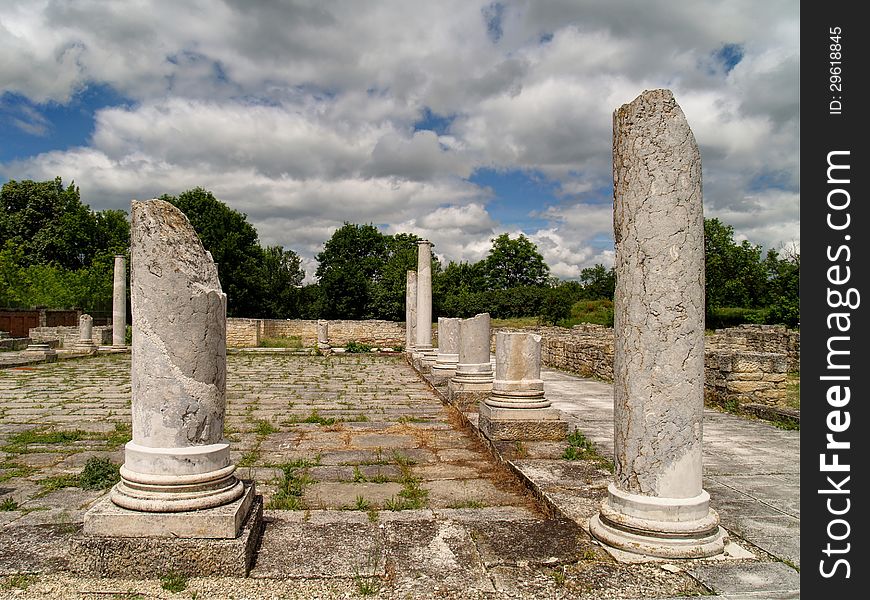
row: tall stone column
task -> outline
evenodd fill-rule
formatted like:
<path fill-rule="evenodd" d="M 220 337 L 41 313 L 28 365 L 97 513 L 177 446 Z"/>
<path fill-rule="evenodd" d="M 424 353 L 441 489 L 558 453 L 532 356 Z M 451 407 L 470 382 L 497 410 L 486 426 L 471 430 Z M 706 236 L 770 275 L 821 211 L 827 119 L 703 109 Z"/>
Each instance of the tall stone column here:
<path fill-rule="evenodd" d="M 614 223 L 616 251 L 614 410 L 615 481 L 610 484 L 600 512 L 589 521 L 593 535 L 608 545 L 637 553 L 670 558 L 704 557 L 722 552 L 724 543 L 718 516 L 709 506 L 709 494 L 702 489 L 702 432 L 704 373 L 704 236 L 700 154 L 682 111 L 668 89 L 646 92 L 614 113 Z"/>
<path fill-rule="evenodd" d="M 79 318 L 79 339 L 76 345 L 76 350 L 90 353 L 96 350 L 95 344 L 92 339 L 93 329 L 93 318 L 87 314 L 82 314 Z"/>
<path fill-rule="evenodd" d="M 118 506 L 137 511 L 164 513 L 205 509 L 235 502 L 246 490 L 234 474 L 235 467 L 230 461 L 230 447 L 223 436 L 226 396 L 226 299 L 213 264 L 184 214 L 166 201 L 132 202 L 131 240 L 133 337 L 132 354 L 132 441 L 125 446 L 125 462 L 121 469 L 122 480 L 112 489 L 111 500 Z"/>
<path fill-rule="evenodd" d="M 438 349 L 435 362 L 432 366 L 431 374 L 433 385 L 444 384 L 455 374 L 459 359 L 459 318 L 438 317 Z"/>
<path fill-rule="evenodd" d="M 410 354 L 414 351 L 416 343 L 416 322 L 417 300 L 417 272 L 412 270 L 408 270 L 406 276 L 406 301 L 405 305 L 406 313 L 406 337 L 405 350 L 406 354 Z"/>
<path fill-rule="evenodd" d="M 459 342 L 458 361 L 455 374 L 448 383 L 448 401 L 464 412 L 477 412 L 479 403 L 486 400 L 492 392 L 493 374 L 490 358 L 490 348 L 491 330 L 489 313 L 483 313 L 471 318 L 459 320 Z"/>
<path fill-rule="evenodd" d="M 112 338 L 112 346 L 118 348 L 126 347 L 126 268 L 124 255 L 116 255 L 114 261 L 113 287 Z"/>
<path fill-rule="evenodd" d="M 432 344 L 432 286 L 431 263 L 431 251 L 432 243 L 427 240 L 418 240 L 418 245 L 416 339 L 414 358 L 414 364 L 421 371 L 428 372 L 435 360 L 436 354 Z"/>
<path fill-rule="evenodd" d="M 317 320 L 317 348 L 323 351 L 327 351 L 331 349 L 329 342 L 328 329 L 328 321 L 324 320 Z"/>
<path fill-rule="evenodd" d="M 479 428 L 491 440 L 561 440 L 567 435 L 567 423 L 560 420 L 559 411 L 550 407 L 550 401 L 545 398 L 543 382 L 540 376 L 541 362 L 541 335 L 521 332 L 498 332 L 496 338 L 496 370 L 491 394 L 479 407 Z"/>

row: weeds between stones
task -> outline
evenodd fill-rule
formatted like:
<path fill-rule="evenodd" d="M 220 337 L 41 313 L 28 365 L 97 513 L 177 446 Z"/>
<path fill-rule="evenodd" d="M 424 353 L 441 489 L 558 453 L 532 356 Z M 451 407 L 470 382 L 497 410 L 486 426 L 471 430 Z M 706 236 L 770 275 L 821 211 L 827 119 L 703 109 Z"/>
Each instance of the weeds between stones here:
<path fill-rule="evenodd" d="M 576 430 L 567 436 L 568 445 L 563 453 L 562 458 L 569 461 L 580 460 L 594 460 L 602 467 L 612 472 L 614 468 L 612 461 L 598 453 L 593 443 L 589 440 L 580 432 Z"/>

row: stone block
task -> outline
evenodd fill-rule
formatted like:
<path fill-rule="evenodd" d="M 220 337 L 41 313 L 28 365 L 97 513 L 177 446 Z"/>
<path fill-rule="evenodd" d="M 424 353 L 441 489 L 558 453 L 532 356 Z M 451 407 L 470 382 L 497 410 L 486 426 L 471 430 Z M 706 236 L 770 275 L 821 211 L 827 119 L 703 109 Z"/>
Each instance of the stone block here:
<path fill-rule="evenodd" d="M 560 412 L 556 409 L 551 408 L 535 409 L 501 409 L 492 407 L 482 402 L 479 406 L 480 415 L 478 425 L 481 431 L 490 441 L 526 441 L 561 440 L 566 438 L 568 425 L 566 421 L 560 420 Z"/>
<path fill-rule="evenodd" d="M 213 508 L 193 511 L 160 513 L 131 510 L 118 506 L 107 496 L 85 514 L 83 533 L 90 536 L 143 538 L 150 537 L 213 539 L 230 539 L 238 537 L 255 498 L 254 485 L 246 485 L 244 494 L 234 502 Z"/>
<path fill-rule="evenodd" d="M 191 576 L 215 576 L 246 577 L 253 565 L 257 546 L 263 531 L 263 504 L 261 496 L 255 496 L 252 505 L 238 537 L 231 539 L 201 539 L 170 537 L 127 537 L 80 534 L 72 538 L 70 553 L 70 571 L 99 577 L 152 578 L 171 573 L 176 573 Z"/>

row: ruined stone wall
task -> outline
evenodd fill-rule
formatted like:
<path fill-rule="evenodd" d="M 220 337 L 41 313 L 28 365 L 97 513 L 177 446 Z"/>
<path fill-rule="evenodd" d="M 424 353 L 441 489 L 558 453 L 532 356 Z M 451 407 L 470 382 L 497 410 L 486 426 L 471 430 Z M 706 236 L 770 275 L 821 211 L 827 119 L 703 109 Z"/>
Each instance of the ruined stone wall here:
<path fill-rule="evenodd" d="M 752 403 L 772 406 L 785 400 L 787 372 L 799 369 L 800 335 L 779 326 L 742 326 L 718 332 L 714 335 L 705 337 L 705 396 L 708 401 L 720 404 L 736 401 L 742 404 Z M 613 381 L 613 359 L 614 355 L 613 330 L 603 326 L 586 324 L 569 329 L 554 327 L 524 328 L 542 336 L 542 361 L 545 366 L 607 381 Z M 506 328 L 492 328 L 493 342 L 496 332 Z M 775 350 L 761 351 L 756 348 L 770 348 Z"/>
<path fill-rule="evenodd" d="M 737 350 L 710 350 L 705 353 L 705 399 L 710 402 L 726 405 L 737 401 L 740 405 L 749 404 L 759 404 L 775 407 L 786 399 L 787 355 L 778 353 L 748 352 Z"/>
<path fill-rule="evenodd" d="M 706 350 L 742 350 L 748 352 L 773 353 L 786 354 L 788 362 L 788 371 L 800 371 L 800 332 L 788 329 L 783 325 L 751 325 L 745 324 L 735 327 L 716 330 L 713 335 L 706 336 L 705 341 Z"/>
<path fill-rule="evenodd" d="M 55 327 L 34 327 L 29 330 L 29 337 L 36 343 L 48 343 L 56 340 L 61 348 L 71 348 L 75 346 L 80 338 L 79 326 L 57 326 Z M 95 326 L 92 330 L 92 341 L 97 345 L 111 345 L 112 341 L 112 328 L 109 326 Z"/>
<path fill-rule="evenodd" d="M 289 337 L 301 337 L 303 347 L 314 347 L 317 342 L 317 320 L 283 319 L 248 319 L 228 318 L 227 323 L 227 347 L 257 347 L 262 338 Z M 379 320 L 328 320 L 329 343 L 335 347 L 340 347 L 351 341 L 361 342 L 377 347 L 396 347 L 405 345 L 405 324 L 396 322 Z"/>

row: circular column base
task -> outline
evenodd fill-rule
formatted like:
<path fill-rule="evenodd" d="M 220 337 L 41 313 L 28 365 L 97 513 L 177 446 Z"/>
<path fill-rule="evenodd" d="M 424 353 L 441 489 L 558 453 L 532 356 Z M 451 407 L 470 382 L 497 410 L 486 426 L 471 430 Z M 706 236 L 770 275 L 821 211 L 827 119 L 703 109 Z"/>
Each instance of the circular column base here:
<path fill-rule="evenodd" d="M 229 447 L 226 443 L 180 448 L 155 448 L 142 446 L 131 441 L 125 447 L 125 464 L 120 468 L 121 481 L 112 488 L 111 501 L 122 508 L 146 512 L 179 512 L 204 509 L 225 505 L 241 497 L 244 492 L 244 485 L 234 474 L 236 466 L 229 463 Z"/>
<path fill-rule="evenodd" d="M 720 526 L 718 514 L 709 507 L 709 494 L 705 491 L 693 498 L 663 498 L 633 494 L 618 489 L 613 482 L 608 487 L 608 497 L 602 504 L 601 511 L 589 520 L 590 533 L 598 540 L 614 548 L 638 554 L 669 559 L 709 557 L 724 552 L 726 533 Z"/>

